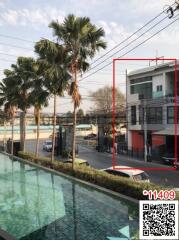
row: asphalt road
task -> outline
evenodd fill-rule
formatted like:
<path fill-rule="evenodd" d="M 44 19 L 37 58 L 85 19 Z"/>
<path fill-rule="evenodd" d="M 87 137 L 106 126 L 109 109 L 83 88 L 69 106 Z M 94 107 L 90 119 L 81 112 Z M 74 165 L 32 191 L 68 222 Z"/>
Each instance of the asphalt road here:
<path fill-rule="evenodd" d="M 179 170 L 170 170 L 168 169 L 169 167 L 165 165 L 161 164 L 154 163 L 148 162 L 146 163 L 140 160 L 135 160 L 126 156 L 117 155 L 116 158 L 117 165 L 123 165 L 138 168 L 150 168 L 164 168 L 167 170 L 145 170 L 148 174 L 150 178 L 151 182 L 163 185 L 164 186 L 170 187 L 179 188 Z M 93 149 L 84 146 L 80 146 L 79 151 L 79 157 L 88 161 L 91 166 L 95 168 L 100 169 L 106 168 L 112 166 L 112 154 L 104 153 L 100 153 Z"/>
<path fill-rule="evenodd" d="M 33 152 L 35 152 L 36 146 L 36 140 L 26 140 L 26 151 Z M 43 150 L 43 142 L 46 140 L 44 139 L 45 140 L 40 140 L 39 147 L 39 155 L 42 156 L 49 156 L 50 154 L 50 153 Z"/>
<path fill-rule="evenodd" d="M 153 168 L 164 168 L 167 170 L 145 170 L 148 174 L 150 178 L 151 182 L 163 185 L 168 187 L 175 188 L 179 188 L 179 170 L 170 170 L 168 169 L 169 167 L 165 165 L 149 162 L 146 163 L 140 160 L 136 160 L 125 156 L 118 155 L 116 158 L 117 165 L 123 165 L 138 168 L 148 167 Z M 79 158 L 81 158 L 87 160 L 91 166 L 97 169 L 103 169 L 112 166 L 112 154 L 106 153 L 100 153 L 98 152 L 94 149 L 90 147 L 82 146 L 80 144 L 79 149 Z M 30 140 L 32 141 L 27 141 L 26 148 L 27 151 L 35 152 L 35 140 Z M 50 156 L 50 153 L 43 150 L 42 146 L 43 144 L 43 140 L 40 141 L 39 154 L 42 156 Z"/>

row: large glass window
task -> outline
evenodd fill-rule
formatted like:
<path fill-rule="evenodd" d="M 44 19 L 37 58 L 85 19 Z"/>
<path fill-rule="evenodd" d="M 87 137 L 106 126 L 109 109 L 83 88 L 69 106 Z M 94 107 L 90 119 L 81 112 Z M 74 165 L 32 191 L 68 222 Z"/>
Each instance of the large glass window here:
<path fill-rule="evenodd" d="M 139 99 L 148 99 L 152 98 L 152 82 L 148 82 L 150 83 L 145 83 L 133 85 L 130 86 L 130 90 L 131 94 L 139 94 Z"/>
<path fill-rule="evenodd" d="M 156 123 L 158 124 L 162 124 L 163 116 L 162 111 L 163 111 L 162 107 L 157 107 L 156 110 L 155 114 L 156 116 Z"/>
<path fill-rule="evenodd" d="M 174 106 L 170 106 L 168 107 L 167 108 L 167 123 L 170 124 L 174 124 L 174 118 L 175 112 L 174 114 L 175 109 L 174 111 Z M 177 112 L 177 123 L 179 123 L 179 107 L 178 105 Z"/>
<path fill-rule="evenodd" d="M 131 106 L 131 123 L 132 125 L 136 125 L 136 106 Z"/>
<path fill-rule="evenodd" d="M 138 78 L 130 80 L 130 84 L 142 83 L 148 81 L 152 81 L 152 77 L 151 76 L 147 76 L 149 77 Z"/>
<path fill-rule="evenodd" d="M 162 107 L 150 107 L 149 109 L 148 107 L 146 111 L 147 115 L 147 123 L 150 124 L 162 124 Z"/>
<path fill-rule="evenodd" d="M 163 112 L 162 107 L 147 107 L 146 110 L 146 118 L 147 124 L 162 124 L 163 115 L 162 110 Z M 144 106 L 143 108 L 140 104 L 139 109 L 139 124 L 144 124 Z"/>
<path fill-rule="evenodd" d="M 144 110 L 142 106 L 140 104 L 139 107 L 139 124 L 143 124 L 144 122 L 143 123 L 144 119 Z"/>

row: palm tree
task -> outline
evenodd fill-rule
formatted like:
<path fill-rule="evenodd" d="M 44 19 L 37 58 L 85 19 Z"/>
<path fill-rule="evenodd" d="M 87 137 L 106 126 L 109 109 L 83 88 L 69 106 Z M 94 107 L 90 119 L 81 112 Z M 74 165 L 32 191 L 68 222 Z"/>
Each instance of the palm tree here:
<path fill-rule="evenodd" d="M 33 89 L 34 80 L 36 75 L 34 74 L 33 67 L 35 62 L 33 58 L 27 57 L 18 57 L 17 62 L 16 64 L 12 64 L 11 66 L 12 70 L 11 78 L 13 78 L 14 82 L 14 95 L 17 100 L 17 104 L 18 108 L 22 110 L 23 114 L 22 123 L 22 128 L 21 147 L 21 151 L 25 151 L 26 130 L 26 120 L 27 110 L 32 104 L 31 100 L 31 96 Z"/>
<path fill-rule="evenodd" d="M 6 77 L 4 78 L 0 84 L 0 104 L 1 106 L 4 105 L 4 113 L 6 114 L 6 118 L 9 119 L 10 117 L 11 121 L 11 127 L 12 125 L 11 134 L 11 154 L 13 155 L 14 136 L 14 122 L 17 109 L 17 99 L 15 98 L 14 91 L 14 82 L 12 78 L 11 77 L 12 72 L 9 70 L 5 70 L 4 73 Z M 5 120 L 6 122 L 6 119 Z"/>
<path fill-rule="evenodd" d="M 67 58 L 65 50 L 62 45 L 53 42 L 46 39 L 43 39 L 36 43 L 35 47 L 35 51 L 39 54 L 39 60 L 38 60 L 40 67 L 42 70 L 45 81 L 44 80 L 44 85 L 49 92 L 53 97 L 54 98 L 53 125 L 52 146 L 51 160 L 53 163 L 54 157 L 55 144 L 56 122 L 56 102 L 57 96 L 63 96 L 65 90 L 67 89 L 68 85 L 68 81 L 71 77 L 67 70 L 66 63 Z"/>
<path fill-rule="evenodd" d="M 45 87 L 43 86 L 44 82 L 44 79 L 40 70 L 38 62 L 36 62 L 34 66 L 34 72 L 36 75 L 31 96 L 31 101 L 34 107 L 34 111 L 35 123 L 37 127 L 37 131 L 36 148 L 35 154 L 36 158 L 38 156 L 39 148 L 39 144 L 40 126 L 40 114 L 42 107 L 46 107 L 48 104 L 48 100 L 49 94 L 47 90 L 43 88 Z"/>
<path fill-rule="evenodd" d="M 12 104 L 9 103 L 11 102 L 7 102 L 4 106 L 4 110 L 7 115 L 7 116 L 11 118 L 11 127 L 12 125 L 11 132 L 11 153 L 13 156 L 14 150 L 14 125 L 15 117 L 17 110 L 17 106 Z"/>
<path fill-rule="evenodd" d="M 58 42 L 65 45 L 66 51 L 68 51 L 70 58 L 70 71 L 72 75 L 72 83 L 70 91 L 74 105 L 73 118 L 73 128 L 72 151 L 73 167 L 74 169 L 75 151 L 76 115 L 76 110 L 78 106 L 79 108 L 81 97 L 79 93 L 77 78 L 77 74 L 85 72 L 89 68 L 89 64 L 87 61 L 90 57 L 91 59 L 96 55 L 94 54 L 102 48 L 105 49 L 107 44 L 103 41 L 104 31 L 102 28 L 98 28 L 90 22 L 90 19 L 86 17 L 77 17 L 71 14 L 65 18 L 63 23 L 59 25 L 58 21 L 52 21 L 49 26 L 53 29 L 53 33 L 57 38 Z"/>

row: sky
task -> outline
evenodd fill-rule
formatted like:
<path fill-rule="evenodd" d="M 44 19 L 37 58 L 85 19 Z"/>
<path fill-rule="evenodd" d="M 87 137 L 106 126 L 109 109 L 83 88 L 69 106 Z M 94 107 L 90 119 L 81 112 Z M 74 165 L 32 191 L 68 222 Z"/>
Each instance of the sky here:
<path fill-rule="evenodd" d="M 90 101 L 89 94 L 106 85 L 112 85 L 112 59 L 120 57 L 137 58 L 151 58 L 163 56 L 167 58 L 179 58 L 179 21 L 177 17 L 178 12 L 176 11 L 174 16 L 171 20 L 167 16 L 166 10 L 170 4 L 174 4 L 175 1 L 169 0 L 152 0 L 148 1 L 144 0 L 87 0 L 33 0 L 29 1 L 19 0 L 0 0 L 0 79 L 3 79 L 3 70 L 10 67 L 11 64 L 16 62 L 17 56 L 30 56 L 37 57 L 34 53 L 34 43 L 42 38 L 54 39 L 51 29 L 48 26 L 53 19 L 63 23 L 64 17 L 71 13 L 77 16 L 88 16 L 93 23 L 105 30 L 105 35 L 104 39 L 107 43 L 107 49 L 97 53 L 95 58 L 91 60 L 91 69 L 81 77 L 79 77 L 79 87 L 82 98 L 82 102 L 81 106 L 86 112 L 92 110 L 94 106 L 94 102 Z M 144 67 L 149 65 L 149 61 L 119 61 L 116 66 L 116 85 L 125 95 L 125 72 Z M 73 109 L 69 95 L 62 98 L 58 98 L 57 105 L 57 113 L 63 113 Z M 136 33 L 129 39 L 125 41 L 128 37 L 161 12 L 161 15 L 140 31 Z M 173 21 L 175 21 L 172 25 L 162 31 L 154 37 L 147 41 L 152 35 Z M 52 103 L 54 99 L 51 99 L 48 107 L 42 111 L 49 113 L 53 111 Z M 110 49 L 118 45 L 114 50 L 107 54 Z M 147 29 L 147 33 L 140 37 Z M 146 40 L 145 44 L 139 44 Z M 107 55 L 102 58 L 103 54 Z M 134 49 L 137 45 L 141 45 Z"/>

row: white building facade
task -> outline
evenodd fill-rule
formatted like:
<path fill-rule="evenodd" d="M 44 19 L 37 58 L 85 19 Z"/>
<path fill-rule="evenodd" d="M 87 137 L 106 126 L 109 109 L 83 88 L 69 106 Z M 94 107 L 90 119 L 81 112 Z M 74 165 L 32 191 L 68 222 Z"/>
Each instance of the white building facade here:
<path fill-rule="evenodd" d="M 173 61 L 166 63 L 130 72 L 127 77 L 127 82 L 126 86 L 127 90 L 127 105 L 128 145 L 128 150 L 133 155 L 144 157 L 144 149 L 145 145 L 151 148 L 153 156 L 158 157 L 168 150 L 174 153 L 174 142 L 175 140 L 174 135 L 175 125 L 174 127 L 175 112 L 177 115 L 177 123 L 179 123 L 179 61 L 177 64 L 177 89 L 175 90 L 175 66 Z M 177 107 L 174 107 L 174 98 L 177 91 Z"/>

